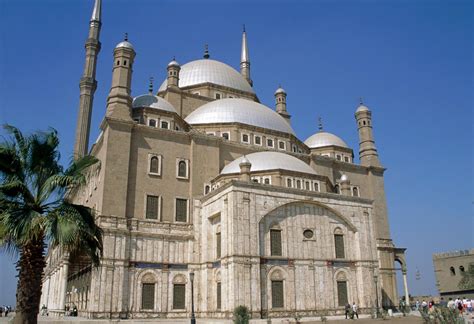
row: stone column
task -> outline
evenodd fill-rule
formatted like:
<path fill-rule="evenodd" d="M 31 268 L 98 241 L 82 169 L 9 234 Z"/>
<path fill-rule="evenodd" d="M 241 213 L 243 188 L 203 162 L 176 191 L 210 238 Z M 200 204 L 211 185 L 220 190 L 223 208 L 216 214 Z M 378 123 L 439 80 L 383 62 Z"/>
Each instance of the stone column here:
<path fill-rule="evenodd" d="M 60 272 L 60 283 L 59 281 L 60 286 L 60 290 L 58 298 L 58 308 L 60 311 L 64 311 L 66 296 L 67 285 L 68 269 L 69 263 L 68 261 L 64 261 Z"/>
<path fill-rule="evenodd" d="M 410 306 L 409 295 L 407 280 L 407 271 L 405 270 L 402 271 L 403 276 L 404 286 L 405 294 L 405 298 L 406 306 Z"/>

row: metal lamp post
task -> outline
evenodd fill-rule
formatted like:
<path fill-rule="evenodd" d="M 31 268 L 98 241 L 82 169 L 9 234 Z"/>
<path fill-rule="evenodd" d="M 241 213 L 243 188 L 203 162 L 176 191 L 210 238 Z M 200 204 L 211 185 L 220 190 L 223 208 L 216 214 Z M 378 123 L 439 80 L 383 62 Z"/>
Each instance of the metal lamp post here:
<path fill-rule="evenodd" d="M 190 272 L 191 290 L 191 324 L 196 324 L 196 322 L 194 310 L 194 272 L 192 271 Z"/>
<path fill-rule="evenodd" d="M 379 318 L 379 306 L 378 289 L 378 275 L 374 273 L 375 290 L 376 294 L 376 318 Z"/>

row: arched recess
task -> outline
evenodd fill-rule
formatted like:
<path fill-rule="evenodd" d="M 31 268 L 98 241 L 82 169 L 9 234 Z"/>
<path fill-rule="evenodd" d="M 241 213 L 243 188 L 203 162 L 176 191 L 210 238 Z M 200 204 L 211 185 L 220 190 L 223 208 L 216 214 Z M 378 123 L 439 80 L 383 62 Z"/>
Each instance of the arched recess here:
<path fill-rule="evenodd" d="M 278 206 L 271 210 L 264 216 L 261 218 L 260 223 L 266 217 L 274 212 L 279 209 L 291 207 L 289 206 L 294 205 L 305 205 L 305 204 L 318 206 L 332 213 L 344 223 L 351 231 L 356 232 L 358 231 L 356 226 L 351 222 L 349 218 L 345 216 L 337 210 L 327 205 L 320 202 L 309 200 L 297 200 L 299 201 L 295 201 L 291 202 Z"/>
<path fill-rule="evenodd" d="M 281 229 L 282 252 L 281 257 L 290 257 L 286 252 L 288 249 L 286 237 L 287 232 L 291 226 L 283 225 L 284 222 L 293 217 L 305 217 L 307 216 L 314 217 L 314 222 L 317 222 L 317 217 L 322 217 L 327 218 L 332 221 L 326 221 L 327 225 L 334 229 L 338 227 L 343 234 L 347 234 L 347 232 L 357 232 L 356 226 L 345 216 L 338 211 L 320 202 L 303 200 L 287 203 L 273 209 L 263 216 L 259 221 L 259 252 L 261 256 L 276 255 L 271 253 L 273 248 L 270 231 Z M 333 234 L 331 231 L 331 243 L 327 242 L 327 244 L 333 244 Z M 324 227 L 320 227 L 321 230 L 326 230 L 327 226 L 325 224 Z M 303 231 L 294 234 L 303 236 Z"/>
<path fill-rule="evenodd" d="M 138 285 L 138 301 L 137 305 L 140 311 L 153 311 L 157 310 L 157 304 L 156 302 L 158 293 L 157 290 L 158 289 L 157 278 L 155 271 L 147 269 L 142 271 L 138 275 L 137 279 Z"/>
<path fill-rule="evenodd" d="M 267 277 L 267 286 L 268 306 L 272 309 L 285 309 L 288 304 L 287 296 L 288 298 L 288 290 L 287 279 L 288 275 L 284 268 L 277 266 L 273 266 L 269 271 Z"/>

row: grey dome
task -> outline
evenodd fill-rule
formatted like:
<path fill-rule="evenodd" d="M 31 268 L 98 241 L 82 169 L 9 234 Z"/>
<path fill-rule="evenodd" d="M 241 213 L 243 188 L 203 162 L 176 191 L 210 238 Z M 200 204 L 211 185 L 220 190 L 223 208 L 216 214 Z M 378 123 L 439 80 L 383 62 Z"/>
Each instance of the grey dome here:
<path fill-rule="evenodd" d="M 228 65 L 221 62 L 209 59 L 202 59 L 200 60 L 192 61 L 181 66 L 179 78 L 179 87 L 186 87 L 206 83 L 211 83 L 251 93 L 255 93 L 251 86 L 241 74 Z M 160 92 L 167 89 L 167 80 L 164 80 L 159 89 Z"/>
<path fill-rule="evenodd" d="M 357 109 L 356 112 L 356 113 L 359 112 L 365 111 L 369 111 L 369 108 L 366 106 L 362 104 L 360 104 Z"/>
<path fill-rule="evenodd" d="M 328 146 L 337 146 L 346 148 L 350 148 L 349 147 L 342 139 L 335 135 L 331 133 L 321 131 L 311 136 L 303 142 L 310 148 L 316 148 Z"/>
<path fill-rule="evenodd" d="M 276 95 L 282 93 L 286 94 L 286 92 L 283 88 L 279 87 L 275 92 L 274 95 Z"/>
<path fill-rule="evenodd" d="M 168 67 L 173 66 L 180 66 L 180 65 L 177 61 L 173 59 L 168 65 Z"/>
<path fill-rule="evenodd" d="M 169 102 L 162 98 L 154 95 L 148 94 L 144 94 L 146 95 L 141 95 L 134 98 L 132 103 L 132 107 L 135 108 L 154 108 L 176 113 L 176 110 Z"/>
<path fill-rule="evenodd" d="M 134 49 L 133 45 L 129 42 L 127 41 L 123 41 L 119 43 L 118 43 L 115 48 L 117 49 L 118 48 L 127 48 Z"/>
<path fill-rule="evenodd" d="M 290 126 L 281 116 L 271 109 L 259 103 L 250 100 L 237 98 L 227 98 L 213 101 L 203 105 L 194 111 L 184 119 L 191 125 L 201 124 L 230 123 L 236 122 L 244 124 L 278 131 L 295 135 L 293 130 Z"/>
<path fill-rule="evenodd" d="M 310 174 L 316 174 L 316 172 L 307 164 L 301 160 L 295 157 L 285 153 L 269 151 L 259 152 L 253 153 L 237 158 L 222 169 L 221 174 L 227 174 L 240 173 L 240 165 L 245 158 L 249 160 L 251 164 L 251 172 L 280 169 Z"/>

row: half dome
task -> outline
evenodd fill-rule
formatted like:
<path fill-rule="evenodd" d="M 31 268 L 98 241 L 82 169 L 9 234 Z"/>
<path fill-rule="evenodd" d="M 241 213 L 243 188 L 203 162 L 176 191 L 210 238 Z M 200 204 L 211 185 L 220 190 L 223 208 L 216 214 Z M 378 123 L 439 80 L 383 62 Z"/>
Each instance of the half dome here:
<path fill-rule="evenodd" d="M 341 147 L 348 148 L 350 147 L 339 137 L 331 133 L 325 132 L 326 131 L 321 131 L 311 136 L 303 142 L 310 148 L 317 148 L 329 146 L 337 146 Z"/>
<path fill-rule="evenodd" d="M 285 153 L 269 151 L 259 152 L 249 154 L 238 158 L 231 162 L 222 169 L 221 174 L 227 174 L 240 173 L 240 168 L 239 164 L 246 158 L 251 164 L 251 172 L 271 170 L 279 169 L 304 173 L 316 175 L 316 173 L 310 166 L 301 160 L 295 157 Z"/>
<path fill-rule="evenodd" d="M 215 60 L 207 59 L 200 59 L 182 65 L 179 75 L 179 87 L 186 87 L 206 83 L 211 83 L 254 94 L 256 93 L 244 77 L 232 67 L 224 63 Z M 167 87 L 167 80 L 164 80 L 159 89 L 159 91 L 164 91 Z"/>
<path fill-rule="evenodd" d="M 132 107 L 135 108 L 150 108 L 159 109 L 167 111 L 176 113 L 176 109 L 167 101 L 161 97 L 149 94 L 144 94 L 146 95 L 141 95 L 134 98 L 132 103 Z"/>
<path fill-rule="evenodd" d="M 271 109 L 259 103 L 249 100 L 238 98 L 228 98 L 213 101 L 203 105 L 194 111 L 185 118 L 186 122 L 192 125 L 226 123 L 239 123 L 278 131 L 295 135 L 293 130 L 287 122 L 277 113 Z"/>

